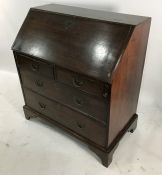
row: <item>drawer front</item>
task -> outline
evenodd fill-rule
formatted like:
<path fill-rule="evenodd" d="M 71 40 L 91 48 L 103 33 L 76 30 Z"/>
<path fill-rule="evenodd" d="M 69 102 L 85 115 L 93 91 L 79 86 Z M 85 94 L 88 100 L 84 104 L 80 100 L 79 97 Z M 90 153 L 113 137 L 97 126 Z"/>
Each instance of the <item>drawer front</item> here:
<path fill-rule="evenodd" d="M 29 74 L 21 74 L 23 86 L 28 88 L 40 94 L 49 98 L 57 101 L 70 107 L 83 113 L 88 116 L 97 119 L 95 120 L 105 121 L 105 120 L 107 116 L 107 106 L 108 108 L 107 101 L 103 98 L 95 98 L 79 91 L 74 88 L 72 88 L 63 84 L 61 84 L 51 79 L 46 79 L 46 78 L 35 75 L 30 72 L 27 73 Z"/>
<path fill-rule="evenodd" d="M 48 100 L 48 99 L 37 94 L 25 88 L 24 89 L 26 102 L 28 106 L 40 113 L 54 120 L 68 128 L 82 136 L 85 137 L 94 142 L 97 144 L 104 146 L 105 144 L 106 133 L 106 129 L 104 125 L 98 123 L 91 120 L 85 116 L 73 110 L 54 101 Z"/>
<path fill-rule="evenodd" d="M 23 72 L 24 75 L 27 74 L 28 71 L 33 72 L 33 73 L 38 75 L 42 75 L 46 77 L 49 77 L 54 79 L 55 75 L 54 77 L 54 66 L 51 64 L 46 63 L 27 56 L 21 55 L 18 54 L 16 57 L 16 61 L 19 68 L 20 68 L 20 72 Z"/>
<path fill-rule="evenodd" d="M 80 90 L 88 93 L 93 95 L 101 97 L 105 95 L 104 94 L 105 86 L 108 86 L 108 84 L 105 84 L 101 82 L 94 79 L 90 78 L 87 77 L 76 73 L 65 69 L 59 68 L 61 67 L 56 67 L 56 73 L 57 77 L 56 78 L 58 82 L 64 83 Z"/>

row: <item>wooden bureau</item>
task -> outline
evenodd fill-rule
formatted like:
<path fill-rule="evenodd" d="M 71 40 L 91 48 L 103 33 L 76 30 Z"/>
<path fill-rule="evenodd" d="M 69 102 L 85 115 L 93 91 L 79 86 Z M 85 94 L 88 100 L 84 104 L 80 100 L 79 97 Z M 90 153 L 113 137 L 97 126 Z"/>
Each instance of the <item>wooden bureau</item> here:
<path fill-rule="evenodd" d="M 40 117 L 46 119 L 86 143 L 92 151 L 94 151 L 101 159 L 104 166 L 108 167 L 112 160 L 113 153 L 123 135 L 128 131 L 134 132 L 137 124 L 137 116 L 136 112 L 143 70 L 151 18 L 100 11 L 86 9 L 75 7 L 53 4 L 31 8 L 20 30 L 12 47 L 20 80 L 25 102 L 24 109 L 25 116 L 28 120 L 33 117 Z"/>

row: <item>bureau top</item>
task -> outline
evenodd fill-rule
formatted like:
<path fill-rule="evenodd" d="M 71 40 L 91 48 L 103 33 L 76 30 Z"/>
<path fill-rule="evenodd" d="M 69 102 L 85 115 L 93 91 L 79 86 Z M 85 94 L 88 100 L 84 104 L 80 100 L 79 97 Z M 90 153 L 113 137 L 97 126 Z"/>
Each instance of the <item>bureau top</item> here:
<path fill-rule="evenodd" d="M 127 46 L 130 37 L 136 25 L 141 24 L 150 18 L 130 15 L 120 14 L 109 12 L 100 11 L 62 5 L 51 4 L 32 8 L 31 8 L 13 44 L 12 49 L 15 51 L 47 61 L 63 67 L 78 73 L 83 74 L 102 81 L 107 82 L 111 82 L 111 76 L 120 58 Z"/>
<path fill-rule="evenodd" d="M 99 10 L 88 9 L 84 8 L 69 6 L 65 5 L 53 4 L 47 4 L 49 5 L 44 5 L 32 8 L 35 9 L 42 10 L 57 13 L 59 13 L 71 15 L 83 17 L 87 18 L 100 20 L 112 22 L 120 23 L 124 24 L 137 25 L 146 20 L 148 17 L 132 15 L 118 13 L 110 12 Z"/>

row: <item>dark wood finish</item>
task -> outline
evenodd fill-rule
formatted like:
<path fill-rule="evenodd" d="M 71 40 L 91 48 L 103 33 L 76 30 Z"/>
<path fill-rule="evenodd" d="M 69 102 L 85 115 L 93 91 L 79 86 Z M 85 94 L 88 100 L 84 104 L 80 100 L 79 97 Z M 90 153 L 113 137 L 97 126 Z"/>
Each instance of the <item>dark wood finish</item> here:
<path fill-rule="evenodd" d="M 126 24 L 133 25 L 137 25 L 141 23 L 147 19 L 148 17 L 132 15 L 126 15 L 128 14 L 110 12 L 98 10 L 89 9 L 77 7 L 61 5 L 57 4 L 49 4 L 45 5 L 32 8 L 33 9 L 47 11 L 54 13 L 60 14 L 69 15 L 80 17 L 88 18 L 100 21 L 105 21 L 115 23 Z"/>
<path fill-rule="evenodd" d="M 150 20 L 148 20 L 143 23 L 137 26 L 134 30 L 130 39 L 127 47 L 122 57 L 120 62 L 113 75 L 112 81 L 111 96 L 110 118 L 109 121 L 109 135 L 108 146 L 113 140 L 130 119 L 131 116 L 136 113 L 137 105 L 139 94 L 144 63 L 147 43 L 150 24 Z"/>
<path fill-rule="evenodd" d="M 106 129 L 105 126 L 99 123 L 95 122 L 91 120 L 87 117 L 86 116 L 58 103 L 55 101 L 48 100 L 48 99 L 37 94 L 27 89 L 24 89 L 26 101 L 26 105 L 37 111 L 42 114 L 54 120 L 55 120 L 66 127 L 77 133 L 102 146 L 106 145 L 105 144 Z M 93 134 L 94 131 L 96 131 L 96 135 Z"/>
<path fill-rule="evenodd" d="M 125 126 L 119 133 L 112 143 L 110 144 L 112 145 L 109 145 L 108 149 L 104 150 L 99 149 L 93 146 L 94 145 L 89 145 L 89 148 L 93 151 L 99 156 L 101 160 L 103 165 L 106 167 L 108 167 L 112 161 L 114 151 L 115 151 L 119 144 L 119 142 L 124 135 L 127 131 L 133 133 L 137 126 L 137 123 L 138 115 L 136 114 L 132 116 L 130 120 Z"/>
<path fill-rule="evenodd" d="M 107 86 L 107 90 L 110 89 L 109 85 L 108 83 L 104 83 L 100 81 L 98 81 L 89 77 L 78 74 L 75 72 L 69 71 L 65 69 L 57 67 L 56 69 L 57 75 L 57 81 L 63 83 L 80 90 L 89 94 L 96 95 L 94 96 L 104 97 L 105 95 L 105 89 Z"/>
<path fill-rule="evenodd" d="M 55 77 L 54 69 L 55 71 L 54 65 L 44 62 L 38 60 L 33 58 L 33 57 L 26 56 L 21 54 L 18 54 L 16 60 L 17 58 L 17 63 L 20 70 L 20 71 L 22 70 L 24 72 L 29 72 L 29 71 L 36 75 L 42 76 L 54 79 Z"/>
<path fill-rule="evenodd" d="M 59 102 L 77 110 L 92 118 L 93 118 L 102 122 L 105 122 L 107 117 L 107 108 L 108 102 L 107 98 L 103 97 L 103 96 L 99 98 L 92 96 L 90 96 L 84 93 L 80 92 L 75 87 L 74 89 L 69 86 L 64 85 L 59 83 L 52 78 L 47 78 L 39 75 L 39 77 L 36 72 L 31 71 L 27 71 L 22 64 L 19 69 L 20 69 L 22 83 L 24 87 L 26 87 L 42 95 Z"/>
<path fill-rule="evenodd" d="M 19 75 L 25 102 L 24 109 L 25 116 L 28 120 L 34 117 L 41 117 L 56 125 L 86 143 L 92 151 L 94 151 L 101 159 L 103 165 L 107 167 L 111 163 L 114 152 L 124 134 L 128 131 L 133 132 L 137 126 L 137 116 L 136 112 L 145 57 L 151 19 L 147 17 L 119 14 L 66 6 L 54 4 L 31 8 L 20 30 L 12 47 Z"/>
<path fill-rule="evenodd" d="M 60 128 L 66 131 L 70 134 L 79 139 L 88 145 L 89 149 L 96 153 L 101 160 L 102 164 L 106 167 L 108 167 L 112 161 L 114 151 L 115 151 L 118 146 L 120 141 L 124 135 L 128 132 L 129 132 L 133 133 L 137 126 L 137 122 L 138 116 L 137 114 L 134 115 L 127 124 L 118 135 L 111 145 L 110 145 L 108 149 L 106 149 L 98 145 L 97 146 L 95 142 L 93 142 L 85 137 L 79 135 L 78 133 L 74 132 L 68 128 L 63 125 L 59 123 L 55 120 L 50 120 L 52 119 L 48 117 L 40 113 L 39 113 L 31 108 L 27 106 L 25 106 L 23 107 L 25 115 L 25 116 L 28 120 L 31 118 L 41 117 L 41 118 L 45 119 L 51 123 L 54 124 Z"/>
<path fill-rule="evenodd" d="M 88 20 L 84 18 L 79 18 L 72 16 L 68 16 L 32 9 L 31 9 L 18 35 L 16 40 L 20 42 L 15 42 L 13 46 L 13 50 L 32 55 L 39 58 L 53 63 L 73 71 L 87 75 L 107 82 L 107 75 L 111 73 L 118 59 L 122 49 L 123 49 L 125 40 L 127 39 L 132 26 L 128 25 L 105 22 L 93 20 Z M 67 28 L 70 22 L 71 26 Z"/>

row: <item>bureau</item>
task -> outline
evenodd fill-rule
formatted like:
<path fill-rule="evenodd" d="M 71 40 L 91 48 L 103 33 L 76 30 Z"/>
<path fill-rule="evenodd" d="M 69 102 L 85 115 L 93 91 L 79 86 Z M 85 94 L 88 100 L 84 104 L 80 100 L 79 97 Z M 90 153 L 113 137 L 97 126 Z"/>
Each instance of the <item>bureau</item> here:
<path fill-rule="evenodd" d="M 50 4 L 30 9 L 12 47 L 15 60 L 20 80 L 25 103 L 23 107 L 26 119 L 34 117 L 39 117 L 45 119 L 86 143 L 90 149 L 96 153 L 101 159 L 103 165 L 107 167 L 111 163 L 113 154 L 121 139 L 127 131 L 133 132 L 137 125 L 137 120 L 138 116 L 136 112 L 143 70 L 151 19 L 152 18 L 146 17 L 107 12 L 54 4 Z"/>

